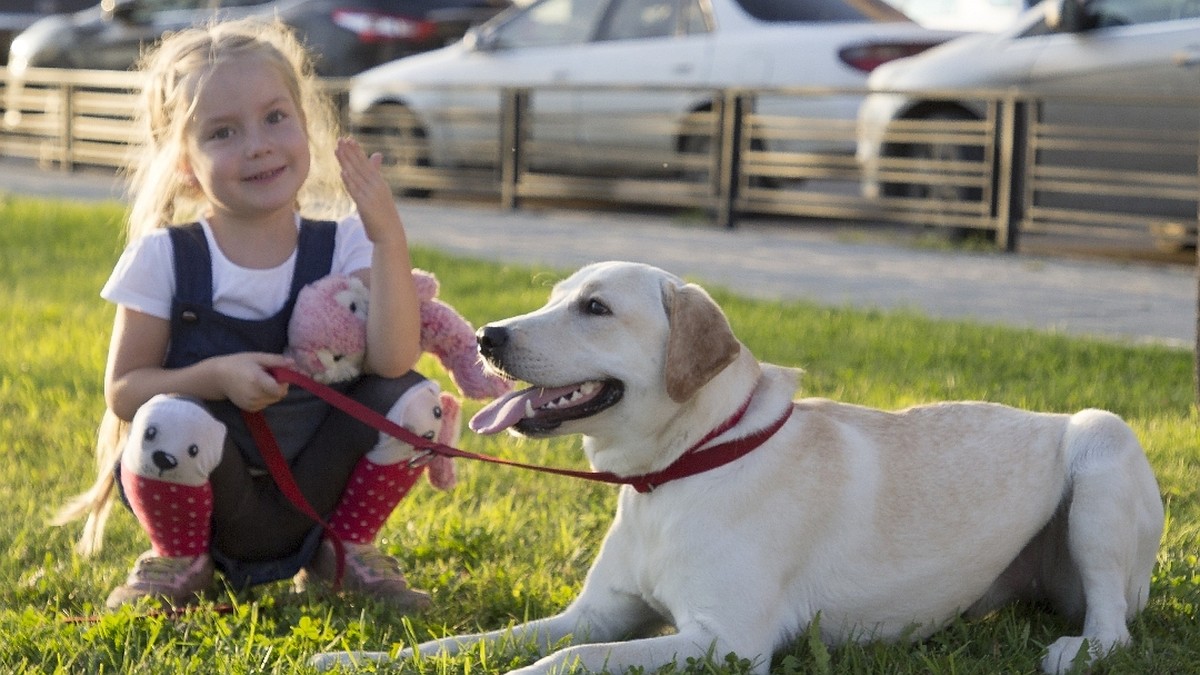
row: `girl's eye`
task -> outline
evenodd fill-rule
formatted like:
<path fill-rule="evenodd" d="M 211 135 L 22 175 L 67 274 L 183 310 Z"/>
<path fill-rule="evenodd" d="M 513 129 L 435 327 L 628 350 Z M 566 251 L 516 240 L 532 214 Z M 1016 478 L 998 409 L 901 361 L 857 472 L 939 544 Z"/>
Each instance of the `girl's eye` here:
<path fill-rule="evenodd" d="M 267 122 L 270 124 L 277 124 L 285 120 L 288 116 L 281 110 L 274 110 L 267 114 Z"/>
<path fill-rule="evenodd" d="M 207 137 L 211 140 L 221 140 L 226 139 L 232 136 L 233 132 L 230 127 L 220 127 L 211 131 Z"/>

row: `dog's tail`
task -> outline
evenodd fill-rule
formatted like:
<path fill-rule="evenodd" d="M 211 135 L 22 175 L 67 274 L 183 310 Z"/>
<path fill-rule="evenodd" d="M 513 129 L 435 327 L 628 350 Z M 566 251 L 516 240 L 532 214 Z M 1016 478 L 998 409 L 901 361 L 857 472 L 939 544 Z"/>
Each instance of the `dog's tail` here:
<path fill-rule="evenodd" d="M 83 532 L 76 546 L 77 552 L 86 557 L 98 552 L 102 548 L 103 533 L 113 505 L 112 495 L 115 484 L 114 467 L 128 434 L 129 424 L 115 415 L 111 410 L 106 410 L 98 429 L 96 447 L 97 474 L 95 482 L 87 491 L 70 499 L 55 515 L 51 521 L 52 525 L 61 526 L 86 516 Z"/>

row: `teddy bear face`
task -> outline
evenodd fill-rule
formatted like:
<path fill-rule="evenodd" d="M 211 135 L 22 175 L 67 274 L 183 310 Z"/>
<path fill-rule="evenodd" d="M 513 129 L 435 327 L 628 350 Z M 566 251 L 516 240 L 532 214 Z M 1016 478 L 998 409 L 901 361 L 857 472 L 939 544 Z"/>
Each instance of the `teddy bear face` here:
<path fill-rule="evenodd" d="M 166 396 L 157 396 L 142 407 L 131 423 L 126 449 L 122 457 L 123 468 L 140 476 L 187 485 L 203 485 L 220 460 L 225 437 L 225 427 L 198 404 L 184 399 Z"/>

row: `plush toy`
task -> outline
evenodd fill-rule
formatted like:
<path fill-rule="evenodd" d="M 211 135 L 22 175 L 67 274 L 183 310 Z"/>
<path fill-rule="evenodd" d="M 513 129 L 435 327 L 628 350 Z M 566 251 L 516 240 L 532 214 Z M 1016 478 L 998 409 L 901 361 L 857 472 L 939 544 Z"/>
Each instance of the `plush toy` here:
<path fill-rule="evenodd" d="M 342 275 L 330 275 L 304 287 L 299 293 L 288 328 L 288 345 L 284 353 L 295 361 L 299 370 L 321 383 L 328 384 L 352 379 L 360 373 L 366 348 L 366 315 L 369 291 L 359 278 Z"/>
<path fill-rule="evenodd" d="M 439 288 L 437 278 L 431 273 L 414 268 L 413 276 L 420 304 L 420 343 L 421 349 L 434 355 L 450 375 L 451 379 L 462 394 L 472 399 L 491 399 L 507 393 L 513 388 L 511 382 L 486 371 L 479 356 L 474 328 L 455 309 L 436 298 Z"/>
<path fill-rule="evenodd" d="M 296 361 L 299 369 L 317 381 L 328 383 L 351 379 L 360 373 L 366 346 L 366 320 L 368 290 L 357 278 L 341 275 L 329 275 L 305 287 L 298 296 L 288 329 L 288 347 L 285 353 Z M 413 277 L 420 303 L 420 348 L 438 359 L 462 394 L 473 399 L 491 399 L 509 392 L 513 386 L 509 381 L 485 371 L 478 355 L 474 329 L 457 311 L 437 298 L 439 286 L 433 274 L 415 268 Z"/>
<path fill-rule="evenodd" d="M 298 368 L 314 379 L 327 384 L 351 379 L 360 373 L 366 346 L 366 319 L 369 295 L 368 289 L 356 278 L 343 275 L 330 275 L 305 286 L 298 295 L 288 329 L 288 346 L 284 353 L 296 361 Z M 512 383 L 484 370 L 477 351 L 474 329 L 457 311 L 437 298 L 438 282 L 431 273 L 415 268 L 413 276 L 420 305 L 420 347 L 438 359 L 462 394 L 475 399 L 493 398 L 511 391 Z M 441 429 L 437 437 L 439 442 L 452 446 L 457 443 L 460 426 L 461 403 L 449 392 L 440 392 Z M 456 483 L 453 461 L 443 456 L 435 456 L 428 461 L 428 478 L 437 488 L 448 489 Z"/>

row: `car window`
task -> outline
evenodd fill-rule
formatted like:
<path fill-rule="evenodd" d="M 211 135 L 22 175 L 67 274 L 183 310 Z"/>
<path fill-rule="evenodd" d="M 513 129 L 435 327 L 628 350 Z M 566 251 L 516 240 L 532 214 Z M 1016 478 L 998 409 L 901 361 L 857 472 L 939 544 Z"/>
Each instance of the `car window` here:
<path fill-rule="evenodd" d="M 910 21 L 903 13 L 881 0 L 736 0 L 745 12 L 758 20 L 772 22 L 788 22 L 797 21 L 814 22 L 861 21 L 865 20 L 882 22 L 895 21 Z"/>
<path fill-rule="evenodd" d="M 699 0 L 614 0 L 596 36 L 595 40 L 617 40 L 672 36 L 678 34 L 703 34 L 711 31 L 711 23 Z"/>
<path fill-rule="evenodd" d="M 518 13 L 498 27 L 491 38 L 496 49 L 512 49 L 576 44 L 589 41 L 594 33 L 597 21 L 607 4 L 596 0 L 543 0 Z"/>
<path fill-rule="evenodd" d="M 614 40 L 665 37 L 675 35 L 677 23 L 675 0 L 614 0 L 607 17 L 596 38 L 600 40 Z"/>
<path fill-rule="evenodd" d="M 1086 5 L 1088 12 L 1096 19 L 1091 27 L 1099 28 L 1124 25 L 1148 23 L 1198 17 L 1200 13 L 1200 4 L 1194 0 L 1087 0 Z"/>
<path fill-rule="evenodd" d="M 685 0 L 681 9 L 683 16 L 682 21 L 685 33 L 690 35 L 707 33 L 712 31 L 713 27 L 713 22 L 710 14 L 705 9 L 700 0 Z"/>

